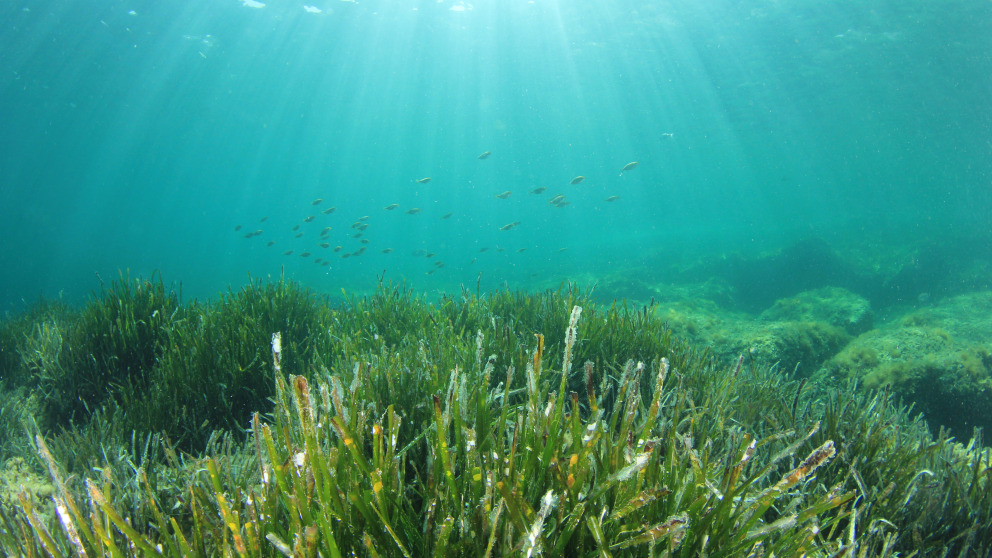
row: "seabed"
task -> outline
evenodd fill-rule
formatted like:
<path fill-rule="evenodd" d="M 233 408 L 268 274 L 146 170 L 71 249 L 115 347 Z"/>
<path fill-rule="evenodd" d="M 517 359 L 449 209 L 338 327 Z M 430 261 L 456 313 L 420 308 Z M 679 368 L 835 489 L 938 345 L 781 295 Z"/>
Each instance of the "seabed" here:
<path fill-rule="evenodd" d="M 2 322 L 0 425 L 4 467 L 0 500 L 0 549 L 8 556 L 429 556 L 585 555 L 612 556 L 979 556 L 992 552 L 992 455 L 977 430 L 928 424 L 888 376 L 913 373 L 890 364 L 868 341 L 897 339 L 910 350 L 915 340 L 938 364 L 948 340 L 965 338 L 946 321 L 949 305 L 989 306 L 989 295 L 971 293 L 907 313 L 896 325 L 873 328 L 861 298 L 844 289 L 811 289 L 779 301 L 738 329 L 705 305 L 609 302 L 569 285 L 533 294 L 520 291 L 462 292 L 429 300 L 402 285 L 380 284 L 373 294 L 332 299 L 289 281 L 254 281 L 211 302 L 186 302 L 158 276 L 136 280 L 123 275 L 80 309 L 47 301 Z M 988 354 L 957 344 L 954 354 L 973 352 L 975 382 Z M 820 354 L 815 374 L 797 365 Z"/>

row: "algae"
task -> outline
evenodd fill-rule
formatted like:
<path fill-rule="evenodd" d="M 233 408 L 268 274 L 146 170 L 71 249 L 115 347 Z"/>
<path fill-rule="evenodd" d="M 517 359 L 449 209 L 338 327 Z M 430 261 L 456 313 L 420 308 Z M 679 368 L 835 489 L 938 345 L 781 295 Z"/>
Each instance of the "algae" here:
<path fill-rule="evenodd" d="M 772 306 L 762 312 L 759 317 L 763 321 L 816 322 L 824 323 L 842 329 L 850 336 L 857 336 L 874 328 L 874 316 L 869 301 L 859 295 L 838 287 L 827 287 L 825 288 L 802 292 L 793 297 L 776 300 Z"/>
<path fill-rule="evenodd" d="M 51 479 L 41 474 L 22 457 L 13 457 L 6 460 L 0 470 L 0 507 L 11 509 L 18 506 L 18 496 L 23 496 L 30 500 L 34 508 L 43 510 L 42 515 L 51 518 L 55 517 L 51 499 L 55 491 L 55 486 Z"/>
<path fill-rule="evenodd" d="M 957 437 L 968 437 L 975 426 L 989 430 L 992 425 L 992 362 L 989 341 L 992 337 L 992 292 L 982 292 L 949 297 L 931 306 L 914 311 L 877 329 L 861 335 L 824 365 L 824 372 L 830 376 L 856 379 L 869 388 L 889 386 L 898 394 L 915 403 L 935 428 L 948 427 Z"/>
<path fill-rule="evenodd" d="M 709 301 L 695 301 L 662 305 L 656 315 L 667 323 L 677 335 L 699 346 L 709 348 L 722 362 L 731 363 L 742 355 L 764 365 L 779 364 L 783 369 L 791 370 L 799 368 L 806 376 L 816 370 L 850 341 L 851 337 L 843 328 L 824 321 L 803 320 L 821 315 L 834 318 L 837 323 L 851 326 L 850 315 L 845 309 L 837 310 L 822 304 L 813 310 L 803 301 L 808 299 L 802 295 L 780 303 L 757 318 L 741 313 L 726 310 Z"/>

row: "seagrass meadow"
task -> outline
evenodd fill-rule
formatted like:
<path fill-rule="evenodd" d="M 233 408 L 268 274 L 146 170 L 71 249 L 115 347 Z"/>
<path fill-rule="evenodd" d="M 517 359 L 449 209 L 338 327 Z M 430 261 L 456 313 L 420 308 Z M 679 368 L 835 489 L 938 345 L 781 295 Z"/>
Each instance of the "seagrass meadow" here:
<path fill-rule="evenodd" d="M 138 280 L 123 275 L 80 308 L 45 301 L 1 322 L 0 451 L 5 462 L 0 499 L 0 549 L 6 556 L 538 556 L 986 556 L 992 553 L 992 456 L 978 433 L 966 442 L 932 430 L 888 391 L 819 383 L 741 358 L 730 366 L 676 338 L 650 307 L 594 304 L 589 292 L 569 286 L 538 293 L 465 291 L 429 299 L 402 286 L 381 283 L 372 295 L 329 298 L 289 281 L 253 281 L 210 302 L 186 301 L 157 276 Z"/>

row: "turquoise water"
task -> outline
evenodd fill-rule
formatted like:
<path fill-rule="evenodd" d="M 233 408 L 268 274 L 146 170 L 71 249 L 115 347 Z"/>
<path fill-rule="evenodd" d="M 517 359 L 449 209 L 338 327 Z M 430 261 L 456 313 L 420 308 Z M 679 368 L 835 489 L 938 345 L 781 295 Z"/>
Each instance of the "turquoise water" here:
<path fill-rule="evenodd" d="M 167 282 L 182 282 L 185 297 L 208 297 L 252 278 L 285 275 L 321 291 L 369 289 L 380 275 L 428 292 L 465 285 L 540 287 L 616 273 L 729 252 L 761 253 L 813 236 L 840 244 L 940 241 L 982 244 L 992 226 L 992 4 L 986 1 L 606 1 L 279 1 L 11 1 L 0 6 L 0 263 L 0 310 L 15 309 L 41 296 L 79 301 L 123 269 L 144 277 L 159 269 Z M 366 215 L 368 228 L 358 240 L 351 225 Z M 572 203 L 562 208 L 547 203 L 559 193 Z"/>

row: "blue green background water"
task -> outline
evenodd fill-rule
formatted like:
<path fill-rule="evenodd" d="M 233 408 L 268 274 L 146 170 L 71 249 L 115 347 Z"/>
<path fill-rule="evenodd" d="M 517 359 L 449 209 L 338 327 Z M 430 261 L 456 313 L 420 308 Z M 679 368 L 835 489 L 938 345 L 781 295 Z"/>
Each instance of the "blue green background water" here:
<path fill-rule="evenodd" d="M 252 277 L 287 275 L 321 291 L 370 288 L 379 274 L 426 291 L 469 285 L 533 287 L 612 273 L 652 263 L 721 253 L 772 250 L 809 236 L 869 244 L 882 237 L 910 244 L 923 237 L 980 238 L 992 228 L 992 7 L 989 1 L 570 1 L 266 1 L 263 7 L 235 0 L 183 1 L 11 1 L 0 6 L 0 309 L 18 308 L 40 296 L 80 300 L 123 268 L 144 277 L 159 269 L 167 282 L 181 282 L 186 297 L 211 297 Z M 350 223 L 368 214 L 367 251 L 359 257 L 340 258 L 360 247 Z M 317 246 L 319 231 L 328 225 L 339 254 Z M 561 209 L 546 203 L 558 193 L 572 204 Z M 633 160 L 641 165 L 619 177 L 621 167 Z"/>

